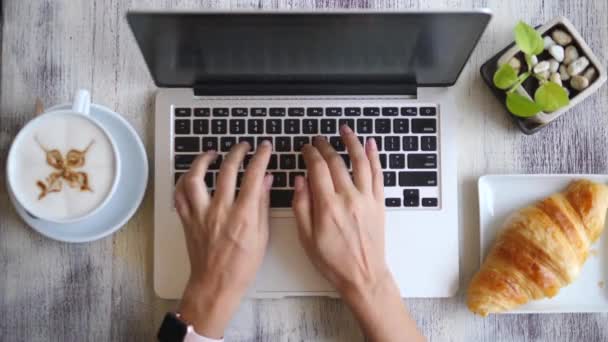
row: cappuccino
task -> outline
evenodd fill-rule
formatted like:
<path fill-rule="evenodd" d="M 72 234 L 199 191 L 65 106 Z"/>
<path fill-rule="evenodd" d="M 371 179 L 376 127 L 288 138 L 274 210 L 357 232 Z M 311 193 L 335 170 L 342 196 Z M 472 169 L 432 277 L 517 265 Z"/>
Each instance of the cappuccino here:
<path fill-rule="evenodd" d="M 10 187 L 14 195 L 25 209 L 35 216 L 49 220 L 64 221 L 76 219 L 83 217 L 102 206 L 112 192 L 117 175 L 117 155 L 111 140 L 101 128 L 84 115 L 70 112 L 60 112 L 41 116 L 36 119 L 15 139 L 9 155 L 8 174 Z"/>

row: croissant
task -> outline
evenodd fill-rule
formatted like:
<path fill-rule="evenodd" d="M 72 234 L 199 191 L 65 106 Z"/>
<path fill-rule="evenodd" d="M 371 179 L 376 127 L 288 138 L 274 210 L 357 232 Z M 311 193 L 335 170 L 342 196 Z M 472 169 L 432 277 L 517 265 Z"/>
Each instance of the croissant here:
<path fill-rule="evenodd" d="M 520 210 L 512 215 L 505 223 L 502 230 L 480 269 L 472 279 L 467 292 L 467 306 L 472 312 L 484 316 L 494 313 L 507 311 L 530 301 L 555 296 L 561 288 L 573 282 L 578 275 L 589 253 L 590 245 L 598 239 L 604 228 L 605 218 L 608 207 L 608 186 L 585 180 L 578 180 L 571 183 L 563 192 L 555 194 L 535 204 Z"/>

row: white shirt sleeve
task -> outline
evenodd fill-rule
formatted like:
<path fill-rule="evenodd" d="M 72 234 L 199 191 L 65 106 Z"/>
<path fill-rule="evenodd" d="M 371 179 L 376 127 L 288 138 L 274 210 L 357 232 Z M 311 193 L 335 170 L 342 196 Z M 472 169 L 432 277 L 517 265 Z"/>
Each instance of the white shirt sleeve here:
<path fill-rule="evenodd" d="M 196 333 L 192 327 L 193 326 L 188 326 L 188 331 L 183 341 L 184 342 L 222 342 L 225 340 L 221 339 L 214 339 L 205 337 Z"/>

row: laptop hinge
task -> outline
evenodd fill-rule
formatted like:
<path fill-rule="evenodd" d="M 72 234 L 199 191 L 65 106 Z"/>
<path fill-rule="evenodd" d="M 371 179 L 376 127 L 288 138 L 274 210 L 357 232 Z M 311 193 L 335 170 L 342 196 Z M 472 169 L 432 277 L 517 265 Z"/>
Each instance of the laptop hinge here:
<path fill-rule="evenodd" d="M 357 83 L 353 82 L 344 83 L 326 82 L 312 82 L 308 83 L 296 82 L 256 82 L 246 83 L 240 82 L 236 83 L 228 82 L 215 82 L 211 83 L 200 83 L 194 86 L 194 96 L 298 96 L 302 95 L 306 96 L 317 95 L 315 96 L 350 95 L 380 95 L 417 96 L 417 88 L 416 84 L 401 82 L 361 82 Z"/>

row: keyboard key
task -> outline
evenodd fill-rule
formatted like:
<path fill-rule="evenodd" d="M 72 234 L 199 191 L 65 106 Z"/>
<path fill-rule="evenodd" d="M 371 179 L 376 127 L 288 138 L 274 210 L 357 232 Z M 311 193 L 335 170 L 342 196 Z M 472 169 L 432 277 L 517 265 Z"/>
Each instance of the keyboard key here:
<path fill-rule="evenodd" d="M 232 116 L 235 117 L 244 117 L 248 116 L 248 109 L 246 108 L 232 108 Z"/>
<path fill-rule="evenodd" d="M 338 129 L 342 127 L 344 125 L 346 125 L 353 130 L 355 129 L 355 120 L 353 119 L 339 119 L 338 122 Z"/>
<path fill-rule="evenodd" d="M 378 155 L 380 156 L 379 157 L 382 169 L 386 169 L 387 167 L 387 155 L 382 153 Z"/>
<path fill-rule="evenodd" d="M 205 175 L 204 180 L 206 185 L 209 189 L 214 187 L 214 173 L 212 172 L 207 172 Z"/>
<path fill-rule="evenodd" d="M 329 138 L 329 142 L 332 147 L 338 152 L 346 150 L 341 138 L 342 137 L 337 136 L 333 136 Z"/>
<path fill-rule="evenodd" d="M 408 119 L 397 119 L 393 120 L 393 132 L 398 134 L 407 133 L 409 132 L 409 128 Z"/>
<path fill-rule="evenodd" d="M 347 168 L 351 168 L 351 161 L 349 155 L 345 153 L 341 154 L 339 154 L 340 156 L 343 160 L 346 167 Z"/>
<path fill-rule="evenodd" d="M 437 207 L 438 205 L 438 199 L 436 198 L 423 198 L 422 201 L 422 206 L 425 207 Z"/>
<path fill-rule="evenodd" d="M 183 120 L 185 119 L 181 119 L 179 120 L 175 120 L 174 126 L 174 130 L 175 134 L 190 134 L 191 122 L 189 119 Z"/>
<path fill-rule="evenodd" d="M 270 195 L 270 204 L 272 208 L 291 208 L 294 192 L 293 190 L 271 190 Z"/>
<path fill-rule="evenodd" d="M 436 114 L 436 108 L 434 107 L 421 107 L 420 110 L 420 115 L 423 116 L 435 116 Z"/>
<path fill-rule="evenodd" d="M 304 119 L 302 122 L 303 127 L 302 128 L 303 133 L 306 134 L 318 134 L 318 120 L 310 119 Z"/>
<path fill-rule="evenodd" d="M 409 169 L 420 169 L 437 168 L 437 154 L 408 154 L 407 161 Z"/>
<path fill-rule="evenodd" d="M 401 115 L 404 116 L 416 116 L 417 114 L 417 108 L 415 107 L 401 107 Z"/>
<path fill-rule="evenodd" d="M 197 154 L 176 154 L 174 157 L 174 169 L 177 170 L 188 170 L 190 167 L 192 163 L 197 156 Z"/>
<path fill-rule="evenodd" d="M 305 170 L 306 168 L 305 162 L 302 154 L 298 154 L 297 158 L 298 162 L 298 169 L 300 169 Z"/>
<path fill-rule="evenodd" d="M 303 116 L 305 115 L 305 111 L 304 108 L 289 108 L 288 111 L 288 116 L 296 116 L 298 117 Z"/>
<path fill-rule="evenodd" d="M 263 117 L 267 115 L 267 109 L 265 108 L 252 108 L 251 111 L 251 116 L 254 117 Z"/>
<path fill-rule="evenodd" d="M 223 137 L 221 138 L 220 139 L 220 151 L 225 152 L 226 152 L 230 151 L 231 147 L 236 144 L 236 137 Z"/>
<path fill-rule="evenodd" d="M 383 178 L 384 186 L 396 186 L 397 181 L 396 180 L 396 172 L 390 171 L 384 171 L 383 174 Z"/>
<path fill-rule="evenodd" d="M 387 151 L 400 151 L 400 137 L 396 136 L 386 136 L 384 139 L 384 150 Z"/>
<path fill-rule="evenodd" d="M 260 119 L 249 119 L 251 120 L 247 120 L 248 132 L 248 134 L 263 134 L 264 132 L 264 120 Z"/>
<path fill-rule="evenodd" d="M 397 116 L 399 115 L 399 111 L 397 107 L 386 107 L 382 108 L 382 115 L 385 116 Z"/>
<path fill-rule="evenodd" d="M 361 114 L 361 109 L 356 107 L 347 107 L 349 108 L 345 108 L 345 116 L 360 116 Z"/>
<path fill-rule="evenodd" d="M 216 137 L 203 137 L 202 140 L 202 151 L 209 151 L 211 150 L 218 151 L 218 138 Z"/>
<path fill-rule="evenodd" d="M 385 201 L 385 206 L 388 207 L 400 207 L 401 205 L 401 199 L 399 198 L 386 198 Z"/>
<path fill-rule="evenodd" d="M 264 121 L 266 121 L 266 134 L 281 134 L 282 132 L 282 120 L 278 119 L 269 119 Z"/>
<path fill-rule="evenodd" d="M 269 111 L 269 116 L 274 117 L 281 117 L 286 115 L 286 111 L 285 108 L 270 108 Z"/>
<path fill-rule="evenodd" d="M 330 108 L 326 108 L 326 116 L 331 117 L 342 116 L 342 108 L 336 107 L 328 107 Z"/>
<path fill-rule="evenodd" d="M 229 114 L 229 109 L 227 108 L 213 108 L 212 113 L 214 117 L 227 117 Z"/>
<path fill-rule="evenodd" d="M 215 120 L 211 120 L 211 132 L 214 134 L 226 134 L 227 132 L 227 120 L 225 119 L 213 119 Z"/>
<path fill-rule="evenodd" d="M 359 136 L 357 137 L 361 145 L 364 146 L 365 144 L 364 138 L 361 136 Z"/>
<path fill-rule="evenodd" d="M 310 143 L 310 138 L 308 137 L 297 136 L 293 138 L 293 147 L 294 151 L 299 152 L 300 152 L 303 146 Z"/>
<path fill-rule="evenodd" d="M 284 172 L 274 172 L 272 173 L 273 177 L 273 182 L 272 186 L 273 188 L 282 187 L 286 187 L 287 185 L 287 174 Z"/>
<path fill-rule="evenodd" d="M 369 138 L 373 138 L 375 140 L 377 148 L 378 151 L 382 151 L 383 146 L 382 141 L 382 137 L 380 136 L 373 136 Z"/>
<path fill-rule="evenodd" d="M 194 134 L 209 134 L 209 120 L 201 119 L 196 119 L 194 120 L 193 121 L 193 130 Z"/>
<path fill-rule="evenodd" d="M 209 117 L 210 115 L 210 108 L 195 108 L 194 111 L 194 116 L 197 117 Z"/>
<path fill-rule="evenodd" d="M 403 171 L 399 173 L 399 186 L 437 186 L 437 172 L 409 172 Z"/>
<path fill-rule="evenodd" d="M 422 151 L 436 151 L 437 147 L 437 138 L 434 136 L 422 136 L 421 139 L 421 147 Z"/>
<path fill-rule="evenodd" d="M 245 119 L 230 119 L 229 123 L 230 129 L 229 127 L 230 134 L 245 134 Z"/>
<path fill-rule="evenodd" d="M 304 172 L 290 172 L 289 175 L 289 185 L 290 187 L 294 187 L 295 185 L 295 180 L 296 176 L 303 176 L 305 175 Z"/>
<path fill-rule="evenodd" d="M 280 161 L 280 169 L 285 170 L 289 170 L 296 169 L 296 155 L 294 154 L 282 154 L 279 159 Z"/>
<path fill-rule="evenodd" d="M 322 134 L 335 134 L 337 130 L 336 129 L 336 120 L 334 119 L 323 119 L 321 120 L 320 129 Z"/>
<path fill-rule="evenodd" d="M 389 119 L 375 119 L 375 133 L 390 133 L 391 131 L 391 120 Z"/>
<path fill-rule="evenodd" d="M 380 109 L 377 107 L 367 107 L 363 109 L 363 115 L 366 116 L 379 116 L 380 114 Z"/>
<path fill-rule="evenodd" d="M 284 122 L 284 128 L 285 134 L 300 134 L 300 120 L 296 119 L 286 119 Z"/>
<path fill-rule="evenodd" d="M 251 161 L 252 157 L 253 159 L 253 154 L 246 154 L 243 160 L 243 169 L 246 169 Z"/>
<path fill-rule="evenodd" d="M 436 133 L 436 119 L 412 119 L 412 133 Z"/>
<path fill-rule="evenodd" d="M 307 108 L 307 116 L 312 116 L 314 117 L 323 116 L 323 108 L 319 108 L 316 107 L 312 108 Z"/>
<path fill-rule="evenodd" d="M 186 173 L 183 172 L 176 172 L 174 175 L 174 184 L 178 184 L 177 183 L 180 177 L 184 174 Z"/>
<path fill-rule="evenodd" d="M 358 119 L 356 123 L 356 132 L 360 134 L 369 134 L 373 133 L 373 128 L 372 130 L 373 123 L 372 119 Z"/>
<path fill-rule="evenodd" d="M 177 117 L 190 117 L 191 115 L 191 108 L 175 108 L 174 111 L 174 116 Z"/>
<path fill-rule="evenodd" d="M 275 138 L 274 150 L 278 152 L 291 152 L 291 138 L 286 136 L 280 136 Z"/>
<path fill-rule="evenodd" d="M 418 137 L 414 136 L 406 136 L 404 137 L 403 138 L 403 151 L 417 151 L 418 149 Z"/>
<path fill-rule="evenodd" d="M 389 157 L 389 167 L 392 169 L 404 169 L 405 167 L 405 155 L 403 154 L 390 154 Z"/>
<path fill-rule="evenodd" d="M 259 145 L 263 142 L 261 141 L 267 140 L 271 142 L 271 144 L 273 143 L 273 139 L 272 137 L 264 136 L 258 136 L 257 139 L 257 146 L 261 146 Z"/>
<path fill-rule="evenodd" d="M 222 155 L 218 155 L 213 163 L 210 164 L 209 167 L 210 170 L 219 170 L 223 159 L 223 157 Z"/>
<path fill-rule="evenodd" d="M 248 143 L 251 147 L 253 151 L 255 148 L 255 138 L 253 137 L 239 137 L 238 140 L 239 143 L 244 141 Z"/>
<path fill-rule="evenodd" d="M 268 168 L 268 169 L 273 170 L 279 169 L 278 168 L 278 158 L 276 154 L 272 154 L 269 161 Z"/>
<path fill-rule="evenodd" d="M 200 152 L 200 137 L 175 137 L 174 152 Z"/>
<path fill-rule="evenodd" d="M 419 195 L 419 190 L 417 189 L 404 189 L 403 194 L 403 202 L 404 206 L 409 207 L 415 207 L 419 206 L 419 200 L 420 202 Z"/>

